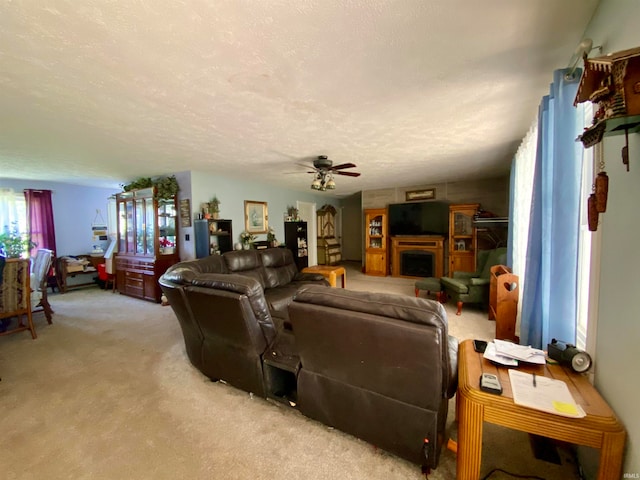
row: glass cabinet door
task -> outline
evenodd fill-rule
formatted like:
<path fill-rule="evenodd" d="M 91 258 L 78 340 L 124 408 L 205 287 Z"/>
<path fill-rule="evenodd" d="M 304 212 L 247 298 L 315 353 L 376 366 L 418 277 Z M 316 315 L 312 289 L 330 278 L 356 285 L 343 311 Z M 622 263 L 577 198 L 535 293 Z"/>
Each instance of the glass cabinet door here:
<path fill-rule="evenodd" d="M 368 229 L 369 227 L 369 248 L 383 248 L 383 234 L 382 230 L 383 224 L 381 215 L 370 218 Z"/>
<path fill-rule="evenodd" d="M 472 216 L 461 212 L 456 212 L 454 215 L 454 235 L 458 235 L 463 236 L 472 235 Z"/>
<path fill-rule="evenodd" d="M 158 221 L 160 254 L 172 254 L 175 252 L 176 242 L 176 215 L 175 202 L 172 200 L 163 200 L 158 201 Z"/>
<path fill-rule="evenodd" d="M 154 210 L 153 199 L 149 198 L 145 200 L 145 222 L 144 226 L 145 232 L 145 254 L 152 255 L 154 254 L 155 250 L 154 240 L 155 236 L 155 229 Z"/>
<path fill-rule="evenodd" d="M 126 252 L 135 252 L 135 245 L 134 222 L 134 211 L 133 200 L 125 201 L 125 221 L 126 243 Z"/>

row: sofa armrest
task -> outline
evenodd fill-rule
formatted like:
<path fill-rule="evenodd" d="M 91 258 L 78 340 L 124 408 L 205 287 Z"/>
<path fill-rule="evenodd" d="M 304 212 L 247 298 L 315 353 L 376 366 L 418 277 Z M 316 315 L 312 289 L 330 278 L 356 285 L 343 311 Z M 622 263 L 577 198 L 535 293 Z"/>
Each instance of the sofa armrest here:
<path fill-rule="evenodd" d="M 326 282 L 327 286 L 328 284 L 322 274 L 315 273 L 303 272 L 298 272 L 293 279 L 293 281 L 312 282 L 317 282 L 321 283 Z"/>
<path fill-rule="evenodd" d="M 448 336 L 449 372 L 449 381 L 446 387 L 447 398 L 452 398 L 456 392 L 458 383 L 458 350 L 459 342 L 457 338 L 450 335 Z"/>
<path fill-rule="evenodd" d="M 475 277 L 469 279 L 469 285 L 474 286 L 476 286 L 489 285 L 490 281 L 489 279 L 481 278 L 479 277 L 475 278 Z"/>
<path fill-rule="evenodd" d="M 452 278 L 460 280 L 468 280 L 477 276 L 475 272 L 455 271 L 454 270 L 452 277 Z"/>

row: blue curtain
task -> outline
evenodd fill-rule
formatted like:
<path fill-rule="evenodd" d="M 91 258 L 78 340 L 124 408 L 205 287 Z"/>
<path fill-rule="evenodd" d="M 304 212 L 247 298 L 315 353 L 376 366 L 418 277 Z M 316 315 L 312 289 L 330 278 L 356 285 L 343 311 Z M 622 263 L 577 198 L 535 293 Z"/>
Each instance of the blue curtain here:
<path fill-rule="evenodd" d="M 521 322 L 521 343 L 543 349 L 552 338 L 575 343 L 577 288 L 579 220 L 581 174 L 582 144 L 575 140 L 582 130 L 582 120 L 573 104 L 581 72 L 576 73 L 574 80 L 568 81 L 564 78 L 565 70 L 557 70 L 548 96 L 543 97 L 539 108 L 538 125 L 538 141 L 526 262 L 526 272 L 523 284 L 523 296 Z"/>

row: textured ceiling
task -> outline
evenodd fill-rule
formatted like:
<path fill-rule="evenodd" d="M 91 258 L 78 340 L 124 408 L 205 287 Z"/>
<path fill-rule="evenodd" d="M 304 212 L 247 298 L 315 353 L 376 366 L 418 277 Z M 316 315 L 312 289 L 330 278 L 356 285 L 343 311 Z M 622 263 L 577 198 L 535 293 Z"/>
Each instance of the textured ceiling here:
<path fill-rule="evenodd" d="M 260 181 L 293 189 L 308 189 L 312 178 L 299 163 L 324 153 L 337 163 L 354 162 L 361 177 L 337 177 L 336 196 L 363 190 L 495 176 L 507 172 L 512 156 L 531 123 L 556 68 L 567 67 L 598 0 L 251 0 L 24 1 L 0 2 L 0 176 L 116 187 L 125 180 L 187 170 L 210 172 Z"/>

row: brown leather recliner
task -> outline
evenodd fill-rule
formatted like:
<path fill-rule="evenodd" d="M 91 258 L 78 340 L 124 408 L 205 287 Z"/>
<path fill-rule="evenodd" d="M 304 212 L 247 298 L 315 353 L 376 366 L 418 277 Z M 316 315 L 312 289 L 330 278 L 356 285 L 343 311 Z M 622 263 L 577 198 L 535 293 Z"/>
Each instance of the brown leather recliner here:
<path fill-rule="evenodd" d="M 170 267 L 159 280 L 160 285 L 179 321 L 183 334 L 187 354 L 192 364 L 208 377 L 215 380 L 221 379 L 234 386 L 263 397 L 267 395 L 262 365 L 262 356 L 277 335 L 288 323 L 286 308 L 299 286 L 312 282 L 328 288 L 328 284 L 321 275 L 298 273 L 291 252 L 285 249 L 273 249 L 230 252 L 197 260 L 181 262 Z M 270 306 L 276 308 L 272 313 Z"/>
<path fill-rule="evenodd" d="M 288 309 L 301 365 L 297 383 L 298 406 L 303 414 L 358 437 L 413 462 L 432 467 L 437 465 L 444 434 L 449 399 L 455 392 L 457 385 L 457 339 L 449 337 L 445 310 L 439 302 L 407 296 L 322 288 L 310 286 L 299 290 Z"/>

